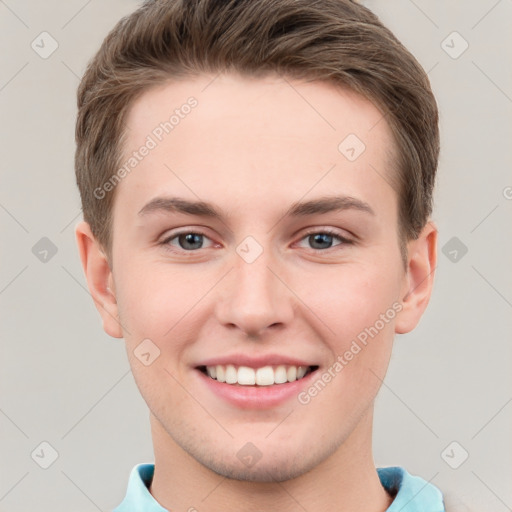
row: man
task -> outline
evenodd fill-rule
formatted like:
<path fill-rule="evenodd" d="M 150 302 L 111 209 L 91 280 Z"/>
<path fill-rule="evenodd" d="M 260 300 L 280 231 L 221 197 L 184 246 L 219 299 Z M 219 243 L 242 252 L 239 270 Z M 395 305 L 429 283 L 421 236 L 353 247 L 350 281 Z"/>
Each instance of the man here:
<path fill-rule="evenodd" d="M 373 404 L 389 363 L 394 334 L 414 330 L 429 302 L 436 264 L 437 229 L 430 219 L 439 148 L 438 111 L 426 75 L 414 58 L 367 8 L 346 0 L 148 1 L 114 28 L 89 66 L 78 90 L 76 171 L 85 217 L 75 231 L 88 285 L 109 336 L 124 338 L 133 375 L 150 412 L 155 462 L 134 467 L 125 500 L 115 511 L 220 510 L 395 511 L 445 511 L 442 494 L 436 487 L 398 467 L 375 469 L 372 453 Z"/>

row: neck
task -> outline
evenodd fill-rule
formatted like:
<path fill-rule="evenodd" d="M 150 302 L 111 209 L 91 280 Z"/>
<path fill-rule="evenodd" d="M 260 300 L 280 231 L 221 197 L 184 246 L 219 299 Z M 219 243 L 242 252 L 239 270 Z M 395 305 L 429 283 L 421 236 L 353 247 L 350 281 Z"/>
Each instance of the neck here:
<path fill-rule="evenodd" d="M 175 443 L 155 417 L 151 416 L 152 433 L 155 455 L 155 471 L 150 491 L 154 498 L 165 508 L 172 510 L 211 512 L 222 510 L 226 512 L 254 512 L 264 510 L 271 512 L 292 512 L 301 508 L 311 512 L 326 512 L 334 509 L 340 512 L 385 512 L 393 500 L 382 486 L 373 462 L 371 440 L 373 411 L 371 407 L 348 438 L 333 454 L 310 471 L 294 479 L 274 483 L 240 481 L 227 478 L 215 473 L 197 461 Z"/>

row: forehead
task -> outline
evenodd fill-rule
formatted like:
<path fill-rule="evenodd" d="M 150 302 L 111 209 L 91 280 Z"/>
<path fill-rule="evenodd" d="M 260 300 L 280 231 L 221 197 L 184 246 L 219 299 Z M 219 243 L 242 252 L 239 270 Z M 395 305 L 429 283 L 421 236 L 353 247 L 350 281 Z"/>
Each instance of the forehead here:
<path fill-rule="evenodd" d="M 367 203 L 394 202 L 393 192 L 386 177 L 394 146 L 389 128 L 381 112 L 370 102 L 356 93 L 325 82 L 304 82 L 276 76 L 255 79 L 234 74 L 206 75 L 166 83 L 144 93 L 134 102 L 127 116 L 124 161 L 134 164 L 118 187 L 117 194 L 138 211 L 147 201 L 158 195 L 168 194 L 214 201 L 216 195 L 234 207 L 252 207 L 281 200 L 291 203 L 308 193 L 338 192 L 348 195 L 364 195 Z"/>

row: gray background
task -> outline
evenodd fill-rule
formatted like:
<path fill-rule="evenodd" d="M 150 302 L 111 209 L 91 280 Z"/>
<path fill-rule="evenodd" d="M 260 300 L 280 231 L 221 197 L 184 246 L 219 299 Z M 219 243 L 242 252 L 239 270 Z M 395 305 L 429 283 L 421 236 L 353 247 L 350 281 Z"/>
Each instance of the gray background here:
<path fill-rule="evenodd" d="M 0 380 L 0 511 L 109 511 L 123 499 L 130 469 L 137 463 L 153 461 L 147 410 L 131 376 L 122 340 L 112 339 L 103 332 L 99 316 L 88 293 L 75 244 L 73 228 L 82 216 L 73 172 L 75 92 L 85 66 L 117 19 L 136 8 L 135 0 L 71 0 L 65 1 L 0 0 L 0 38 L 2 50 L 0 71 L 1 155 L 0 221 L 2 232 L 0 275 L 1 329 Z M 377 401 L 374 440 L 375 459 L 377 466 L 400 465 L 456 495 L 473 509 L 500 512 L 512 509 L 512 435 L 511 337 L 512 327 L 511 213 L 512 73 L 510 63 L 512 4 L 511 0 L 449 1 L 404 0 L 370 1 L 363 2 L 377 13 L 427 69 L 441 110 L 442 150 L 433 219 L 439 227 L 439 258 L 432 300 L 419 326 L 410 334 L 397 336 L 389 371 Z M 55 52 L 44 60 L 31 46 L 33 40 L 40 46 L 43 30 L 59 43 Z M 48 244 L 49 238 L 58 252 L 40 253 Z M 53 449 L 59 456 L 46 470 L 39 466 L 52 462 Z M 44 49 L 48 51 L 51 41 L 46 38 Z"/>

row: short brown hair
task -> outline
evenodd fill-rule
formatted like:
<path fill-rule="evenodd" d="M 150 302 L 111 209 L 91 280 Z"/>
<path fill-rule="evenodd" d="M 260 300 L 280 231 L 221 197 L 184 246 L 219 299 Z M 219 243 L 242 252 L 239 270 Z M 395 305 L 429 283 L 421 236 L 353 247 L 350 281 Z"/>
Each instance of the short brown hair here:
<path fill-rule="evenodd" d="M 398 196 L 399 208 L 398 232 L 404 263 L 406 256 L 406 241 L 417 238 L 432 212 L 432 198 L 439 153 L 438 110 L 426 73 L 416 60 L 369 9 L 348 0 L 148 0 L 131 15 L 120 20 L 104 41 L 98 52 L 89 64 L 78 89 L 78 113 L 76 127 L 75 173 L 82 202 L 84 218 L 111 261 L 112 217 L 115 189 L 99 199 L 96 193 L 122 163 L 124 124 L 128 110 L 139 95 L 153 87 L 172 79 L 191 77 L 203 73 L 235 72 L 254 77 L 275 73 L 292 78 L 330 82 L 360 93 L 380 109 L 392 131 L 397 149 L 393 172 L 387 173 Z"/>

